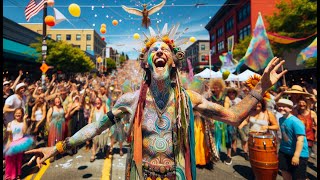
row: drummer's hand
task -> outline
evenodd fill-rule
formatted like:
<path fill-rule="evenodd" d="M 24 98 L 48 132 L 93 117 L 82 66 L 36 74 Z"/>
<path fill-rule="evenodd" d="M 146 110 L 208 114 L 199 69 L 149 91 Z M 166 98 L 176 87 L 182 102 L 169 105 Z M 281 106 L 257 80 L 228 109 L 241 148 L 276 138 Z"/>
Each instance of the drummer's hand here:
<path fill-rule="evenodd" d="M 299 157 L 297 157 L 293 156 L 291 164 L 295 166 L 299 165 Z"/>
<path fill-rule="evenodd" d="M 42 163 L 43 164 L 46 165 L 44 162 L 49 158 L 54 156 L 59 153 L 58 152 L 55 147 L 56 146 L 51 146 L 53 147 L 48 147 L 35 149 L 31 150 L 25 152 L 25 154 L 35 154 L 35 156 L 27 163 L 30 164 L 36 159 L 37 165 L 40 169 Z"/>

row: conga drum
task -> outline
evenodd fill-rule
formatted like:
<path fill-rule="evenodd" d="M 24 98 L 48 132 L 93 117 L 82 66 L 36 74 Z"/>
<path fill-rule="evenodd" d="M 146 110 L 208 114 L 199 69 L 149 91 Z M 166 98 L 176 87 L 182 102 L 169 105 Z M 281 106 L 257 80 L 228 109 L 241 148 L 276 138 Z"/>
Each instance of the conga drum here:
<path fill-rule="evenodd" d="M 254 134 L 255 133 L 250 133 L 248 142 L 249 144 L 249 153 L 250 163 L 255 176 L 256 180 L 275 180 L 277 176 L 278 170 L 278 162 L 277 145 L 276 140 L 274 136 L 270 134 L 264 134 L 260 133 Z"/>

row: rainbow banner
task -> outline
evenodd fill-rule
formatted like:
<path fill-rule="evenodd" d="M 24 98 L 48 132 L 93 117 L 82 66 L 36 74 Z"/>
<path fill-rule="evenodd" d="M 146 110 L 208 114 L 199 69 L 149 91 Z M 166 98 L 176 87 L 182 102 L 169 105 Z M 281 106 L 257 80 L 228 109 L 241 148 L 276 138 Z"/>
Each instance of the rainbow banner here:
<path fill-rule="evenodd" d="M 260 12 L 259 13 L 259 14 L 252 37 L 249 46 L 245 55 L 239 62 L 237 69 L 239 69 L 245 63 L 248 67 L 257 72 L 265 68 L 272 58 L 274 57 L 271 48 L 269 41 Z"/>
<path fill-rule="evenodd" d="M 317 32 L 316 32 L 313 34 L 305 38 L 294 38 L 278 35 L 280 34 L 268 32 L 267 35 L 268 35 L 268 39 L 274 42 L 282 44 L 289 44 L 300 41 L 305 40 L 317 34 Z"/>
<path fill-rule="evenodd" d="M 297 58 L 296 63 L 297 65 L 301 65 L 305 64 L 308 59 L 313 57 L 317 57 L 317 37 L 316 37 L 311 44 L 300 52 Z"/>

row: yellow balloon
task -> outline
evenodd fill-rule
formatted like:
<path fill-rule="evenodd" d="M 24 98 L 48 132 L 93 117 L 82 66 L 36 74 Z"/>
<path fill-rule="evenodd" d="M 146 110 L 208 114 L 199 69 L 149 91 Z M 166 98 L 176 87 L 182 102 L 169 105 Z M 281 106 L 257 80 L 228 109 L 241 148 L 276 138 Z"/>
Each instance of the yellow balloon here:
<path fill-rule="evenodd" d="M 102 23 L 104 24 L 101 24 L 101 28 L 106 28 L 106 24 Z"/>
<path fill-rule="evenodd" d="M 189 41 L 191 42 L 195 42 L 196 40 L 196 38 L 194 37 L 190 37 Z"/>
<path fill-rule="evenodd" d="M 100 57 L 98 57 L 97 60 L 98 63 L 101 63 L 102 62 L 102 58 Z"/>
<path fill-rule="evenodd" d="M 74 3 L 70 4 L 68 9 L 70 14 L 75 17 L 79 17 L 81 13 L 81 9 L 80 9 L 79 5 L 78 5 Z"/>
<path fill-rule="evenodd" d="M 137 33 L 136 32 L 133 36 L 134 39 L 139 39 L 140 37 L 141 36 Z"/>

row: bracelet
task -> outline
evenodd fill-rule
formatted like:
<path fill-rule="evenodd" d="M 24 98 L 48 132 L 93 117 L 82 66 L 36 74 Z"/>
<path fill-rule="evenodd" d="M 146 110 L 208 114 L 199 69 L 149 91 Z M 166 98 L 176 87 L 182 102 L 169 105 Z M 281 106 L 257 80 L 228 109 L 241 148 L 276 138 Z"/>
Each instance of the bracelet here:
<path fill-rule="evenodd" d="M 64 145 L 63 141 L 58 141 L 60 142 L 57 142 L 55 146 L 56 146 L 57 151 L 61 154 L 64 153 L 65 149 L 64 150 Z"/>
<path fill-rule="evenodd" d="M 255 90 L 251 90 L 249 93 L 250 95 L 259 101 L 260 101 L 264 98 L 263 97 L 259 92 Z"/>

